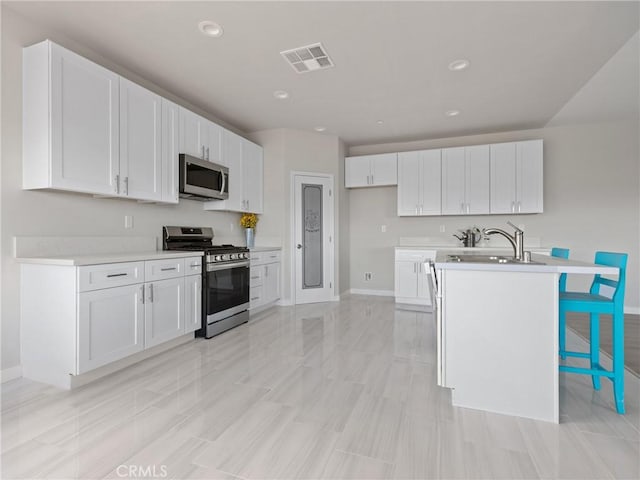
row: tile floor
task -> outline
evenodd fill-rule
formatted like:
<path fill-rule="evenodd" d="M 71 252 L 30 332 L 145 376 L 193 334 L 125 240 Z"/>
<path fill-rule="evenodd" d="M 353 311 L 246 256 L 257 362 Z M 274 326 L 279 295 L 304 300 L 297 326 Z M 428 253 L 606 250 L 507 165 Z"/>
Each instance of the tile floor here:
<path fill-rule="evenodd" d="M 282 479 L 305 478 L 367 479 L 478 478 L 502 479 L 569 478 L 573 479 L 640 478 L 640 381 L 628 376 L 625 417 L 615 414 L 609 381 L 599 393 L 592 390 L 589 377 L 561 374 L 561 425 L 552 424 L 451 407 L 449 391 L 435 386 L 435 335 L 432 315 L 395 309 L 392 299 L 353 295 L 337 303 L 275 308 L 254 316 L 250 323 L 208 341 L 198 339 L 69 393 L 20 378 L 2 385 L 2 478 L 139 478 Z M 570 333 L 573 346 L 583 340 Z"/>

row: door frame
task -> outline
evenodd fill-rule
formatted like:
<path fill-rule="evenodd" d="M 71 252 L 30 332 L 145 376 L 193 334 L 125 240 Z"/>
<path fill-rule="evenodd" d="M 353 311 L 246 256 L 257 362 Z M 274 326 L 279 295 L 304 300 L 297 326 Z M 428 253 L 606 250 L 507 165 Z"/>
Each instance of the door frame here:
<path fill-rule="evenodd" d="M 290 297 L 293 305 L 297 305 L 296 292 L 296 243 L 295 239 L 296 235 L 295 224 L 296 211 L 295 198 L 295 181 L 297 176 L 305 176 L 316 177 L 328 180 L 330 183 L 329 208 L 325 209 L 326 213 L 330 214 L 329 224 L 330 228 L 329 234 L 331 247 L 328 252 L 329 258 L 329 275 L 331 286 L 330 298 L 325 301 L 338 301 L 339 297 L 336 293 L 335 264 L 335 250 L 336 246 L 335 235 L 335 188 L 334 175 L 332 174 L 291 170 L 290 175 L 290 244 L 291 248 L 290 257 Z"/>

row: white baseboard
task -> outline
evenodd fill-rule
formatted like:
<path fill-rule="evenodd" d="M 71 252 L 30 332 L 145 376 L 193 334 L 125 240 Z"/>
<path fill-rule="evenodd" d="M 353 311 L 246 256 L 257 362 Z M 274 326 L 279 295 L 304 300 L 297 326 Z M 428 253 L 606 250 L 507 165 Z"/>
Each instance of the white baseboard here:
<path fill-rule="evenodd" d="M 1 374 L 1 383 L 4 383 L 14 379 L 22 377 L 22 368 L 21 364 L 16 366 L 1 370 L 0 376 Z"/>
<path fill-rule="evenodd" d="M 389 296 L 394 297 L 394 291 L 390 290 L 383 290 L 361 289 L 350 289 L 349 292 L 351 294 L 365 295 L 378 296 Z"/>
<path fill-rule="evenodd" d="M 625 306 L 624 309 L 624 313 L 627 314 L 632 314 L 639 315 L 640 313 L 640 307 L 635 307 Z"/>

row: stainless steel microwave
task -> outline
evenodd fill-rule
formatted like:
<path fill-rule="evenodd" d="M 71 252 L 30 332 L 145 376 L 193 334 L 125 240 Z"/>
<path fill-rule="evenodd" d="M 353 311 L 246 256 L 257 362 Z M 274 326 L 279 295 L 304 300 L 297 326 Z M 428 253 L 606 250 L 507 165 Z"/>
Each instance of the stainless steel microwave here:
<path fill-rule="evenodd" d="M 227 199 L 229 196 L 228 185 L 229 187 L 229 172 L 228 168 L 187 154 L 179 154 L 179 192 L 181 197 L 204 201 L 215 199 Z"/>

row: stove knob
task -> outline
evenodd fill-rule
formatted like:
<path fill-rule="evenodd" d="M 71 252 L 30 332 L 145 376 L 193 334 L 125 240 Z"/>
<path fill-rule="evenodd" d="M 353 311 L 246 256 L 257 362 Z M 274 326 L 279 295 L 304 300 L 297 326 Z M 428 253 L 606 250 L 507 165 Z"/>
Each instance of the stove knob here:
<path fill-rule="evenodd" d="M 230 258 L 231 260 L 235 260 L 237 257 L 237 255 L 235 254 L 230 254 Z"/>
<path fill-rule="evenodd" d="M 222 255 L 215 255 L 214 260 L 217 261 L 221 261 L 222 259 Z"/>
<path fill-rule="evenodd" d="M 229 259 L 229 255 L 228 254 L 225 254 L 221 255 L 221 260 L 226 261 L 230 260 Z"/>
<path fill-rule="evenodd" d="M 249 257 L 248 252 L 247 254 L 246 252 L 242 254 L 244 259 L 248 259 Z"/>

